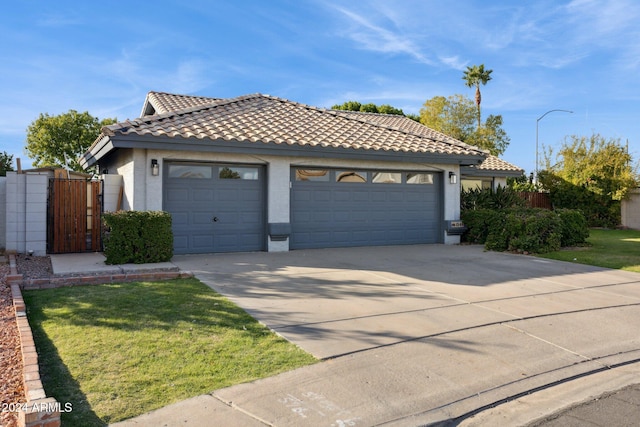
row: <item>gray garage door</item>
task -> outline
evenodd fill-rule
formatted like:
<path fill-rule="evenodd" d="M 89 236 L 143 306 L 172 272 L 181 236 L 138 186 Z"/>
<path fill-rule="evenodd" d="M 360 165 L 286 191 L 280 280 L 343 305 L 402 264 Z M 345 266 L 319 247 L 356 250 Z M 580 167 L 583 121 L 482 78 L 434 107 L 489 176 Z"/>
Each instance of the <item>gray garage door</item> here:
<path fill-rule="evenodd" d="M 165 165 L 163 198 L 164 210 L 172 214 L 174 241 L 174 250 L 176 254 L 248 251 L 265 250 L 264 167 L 252 165 L 221 165 L 217 164 L 172 162 Z"/>
<path fill-rule="evenodd" d="M 293 228 L 290 242 L 291 249 L 383 245 L 437 243 L 442 241 L 441 173 L 426 172 L 373 171 L 292 168 L 291 223 Z"/>

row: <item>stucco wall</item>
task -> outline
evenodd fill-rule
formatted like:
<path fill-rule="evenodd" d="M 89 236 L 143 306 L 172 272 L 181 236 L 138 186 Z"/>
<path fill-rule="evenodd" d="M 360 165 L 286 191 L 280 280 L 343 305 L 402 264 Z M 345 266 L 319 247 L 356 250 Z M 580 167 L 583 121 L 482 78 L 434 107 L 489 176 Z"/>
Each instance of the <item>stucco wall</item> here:
<path fill-rule="evenodd" d="M 122 188 L 123 178 L 122 176 L 113 174 L 107 174 L 100 177 L 103 181 L 103 208 L 105 212 L 113 212 L 117 211 L 118 207 L 118 199 L 120 196 L 120 189 Z"/>
<path fill-rule="evenodd" d="M 623 200 L 621 204 L 621 220 L 623 226 L 628 227 L 634 229 L 640 229 L 640 188 L 632 191 L 630 196 L 628 200 Z"/>
<path fill-rule="evenodd" d="M 460 215 L 460 171 L 458 165 L 431 164 L 404 162 L 367 161 L 347 159 L 314 158 L 220 153 L 211 153 L 136 149 L 130 150 L 128 154 L 122 153 L 110 159 L 111 163 L 105 166 L 123 176 L 123 182 L 126 204 L 123 201 L 123 209 L 148 210 L 163 210 L 163 197 L 162 186 L 165 161 L 178 160 L 259 164 L 266 165 L 267 173 L 267 217 L 269 223 L 289 222 L 290 207 L 289 203 L 290 193 L 290 169 L 292 165 L 299 166 L 341 168 L 359 168 L 433 171 L 442 173 L 444 206 L 443 207 L 443 220 L 458 220 Z M 268 251 L 277 251 L 288 250 L 288 242 L 269 242 Z M 449 236 L 443 229 L 443 241 L 447 244 L 456 244 L 460 242 L 460 236 Z M 151 170 L 151 159 L 158 160 L 160 175 L 153 176 Z M 458 175 L 457 184 L 449 184 L 449 171 Z"/>

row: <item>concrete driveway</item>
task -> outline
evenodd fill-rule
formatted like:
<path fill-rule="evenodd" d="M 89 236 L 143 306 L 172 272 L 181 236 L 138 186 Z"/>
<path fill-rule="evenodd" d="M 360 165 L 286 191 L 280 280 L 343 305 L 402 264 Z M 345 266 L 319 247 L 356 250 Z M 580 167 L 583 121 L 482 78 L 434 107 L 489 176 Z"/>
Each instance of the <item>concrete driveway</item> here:
<path fill-rule="evenodd" d="M 614 371 L 619 375 L 603 382 L 612 389 L 637 380 L 640 348 L 640 275 L 524 256 L 487 252 L 477 246 L 412 245 L 408 246 L 294 251 L 287 253 L 257 253 L 175 256 L 173 262 L 237 303 L 257 319 L 325 362 L 267 379 L 224 389 L 202 397 L 212 408 L 207 415 L 227 425 L 246 425 L 252 422 L 276 425 L 418 425 L 465 417 L 477 411 L 570 380 L 605 371 Z M 543 409 L 530 409 L 542 416 L 568 402 L 551 400 Z M 566 394 L 574 398 L 591 391 L 583 386 Z M 602 381 L 592 384 L 601 394 Z M 500 424 L 505 424 L 506 414 L 500 414 Z"/>

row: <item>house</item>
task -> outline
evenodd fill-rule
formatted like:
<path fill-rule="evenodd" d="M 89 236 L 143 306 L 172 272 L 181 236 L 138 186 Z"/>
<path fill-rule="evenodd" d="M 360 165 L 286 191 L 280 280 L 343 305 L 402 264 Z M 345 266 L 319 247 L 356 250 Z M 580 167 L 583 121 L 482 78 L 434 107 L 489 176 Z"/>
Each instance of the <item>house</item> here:
<path fill-rule="evenodd" d="M 405 117 L 329 110 L 314 107 L 267 95 L 255 94 L 229 99 L 221 99 L 150 92 L 146 97 L 140 118 L 104 127 L 102 132 L 81 160 L 83 167 L 97 166 L 104 176 L 122 176 L 122 208 L 137 210 L 164 210 L 172 213 L 175 253 L 197 253 L 247 251 L 286 251 L 290 249 L 426 243 L 459 243 L 459 236 L 450 223 L 460 218 L 460 178 L 462 171 L 480 167 L 488 157 L 488 153 L 428 128 Z"/>
<path fill-rule="evenodd" d="M 495 156 L 489 155 L 481 164 L 477 165 L 461 166 L 461 182 L 463 190 L 474 188 L 486 189 L 490 188 L 495 189 L 499 186 L 507 187 L 507 177 L 519 177 L 523 175 L 524 171 L 520 168 Z"/>

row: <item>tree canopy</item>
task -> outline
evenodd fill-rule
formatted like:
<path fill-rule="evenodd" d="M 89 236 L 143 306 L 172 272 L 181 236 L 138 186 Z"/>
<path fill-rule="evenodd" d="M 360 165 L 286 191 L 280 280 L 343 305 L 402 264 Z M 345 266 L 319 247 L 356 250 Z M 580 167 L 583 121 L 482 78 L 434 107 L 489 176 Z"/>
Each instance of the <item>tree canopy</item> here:
<path fill-rule="evenodd" d="M 375 113 L 385 114 L 400 115 L 405 116 L 404 112 L 400 109 L 387 104 L 378 105 L 371 103 L 366 104 L 362 104 L 356 101 L 348 101 L 342 104 L 332 106 L 331 109 L 338 110 L 355 111 Z"/>
<path fill-rule="evenodd" d="M 490 115 L 480 127 L 475 127 L 476 111 L 473 101 L 463 95 L 458 94 L 447 97 L 437 96 L 426 101 L 420 112 L 420 122 L 429 127 L 459 140 L 489 151 L 493 155 L 499 156 L 504 152 L 510 143 L 510 139 L 502 127 L 503 120 L 501 115 Z"/>
<path fill-rule="evenodd" d="M 84 171 L 78 161 L 80 156 L 84 154 L 99 134 L 102 127 L 116 122 L 116 118 L 109 118 L 100 120 L 86 112 L 80 113 L 75 110 L 70 110 L 66 113 L 54 116 L 41 113 L 38 118 L 31 123 L 27 129 L 26 150 L 29 156 L 34 159 L 33 166 L 38 167 L 44 167 L 48 166 L 63 167 L 76 171 Z"/>
<path fill-rule="evenodd" d="M 595 194 L 609 197 L 613 200 L 623 200 L 628 194 L 629 190 L 637 187 L 639 183 L 638 167 L 632 163 L 632 158 L 619 139 L 608 139 L 598 134 L 594 134 L 589 137 L 576 135 L 566 138 L 554 159 L 553 150 L 547 148 L 545 154 L 546 171 L 541 177 L 552 175 L 573 185 L 584 188 Z"/>
<path fill-rule="evenodd" d="M 6 176 L 6 172 L 14 170 L 12 165 L 13 161 L 13 155 L 8 154 L 5 150 L 4 152 L 0 153 L 0 176 Z"/>

